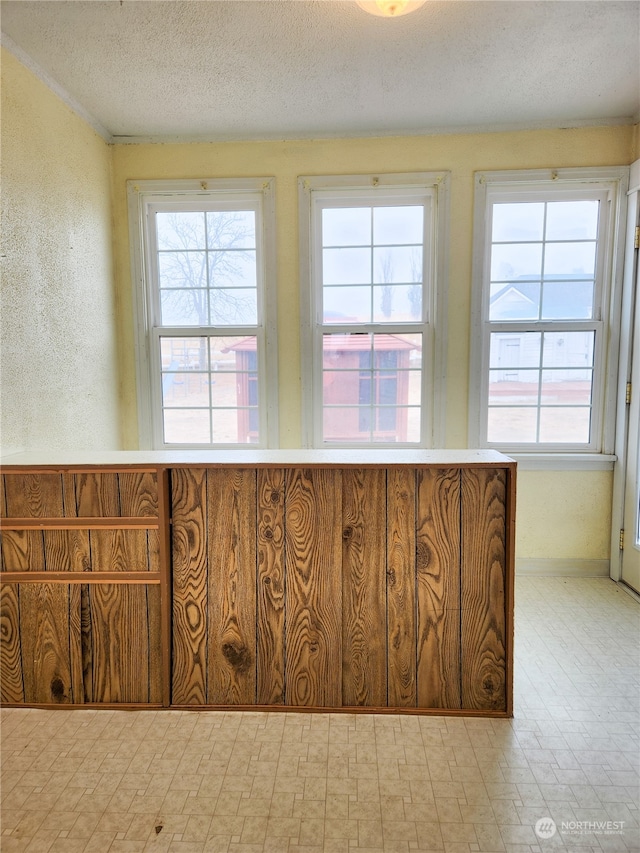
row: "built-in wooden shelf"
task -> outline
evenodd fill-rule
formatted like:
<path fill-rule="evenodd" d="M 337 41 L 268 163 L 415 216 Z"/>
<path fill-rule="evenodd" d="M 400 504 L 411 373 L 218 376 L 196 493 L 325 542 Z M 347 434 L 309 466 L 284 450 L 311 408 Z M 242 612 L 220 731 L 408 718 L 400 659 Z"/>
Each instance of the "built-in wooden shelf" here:
<path fill-rule="evenodd" d="M 0 503 L 2 604 L 2 703 L 31 705 L 386 710 L 506 716 L 512 713 L 513 577 L 515 462 L 493 451 L 252 451 L 181 453 L 22 454 L 2 460 Z"/>

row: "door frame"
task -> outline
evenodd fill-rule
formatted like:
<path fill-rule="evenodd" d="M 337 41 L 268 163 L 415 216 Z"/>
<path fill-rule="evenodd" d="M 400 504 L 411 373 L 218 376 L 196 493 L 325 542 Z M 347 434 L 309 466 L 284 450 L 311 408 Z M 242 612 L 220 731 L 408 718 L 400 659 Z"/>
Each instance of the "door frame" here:
<path fill-rule="evenodd" d="M 616 461 L 614 467 L 611 522 L 610 577 L 617 582 L 621 581 L 622 567 L 622 552 L 620 548 L 620 532 L 624 526 L 624 502 L 629 426 L 629 406 L 626 402 L 626 389 L 630 378 L 635 310 L 640 310 L 640 305 L 636 304 L 640 297 L 635 290 L 640 251 L 634 248 L 636 229 L 640 224 L 640 158 L 630 166 L 630 180 L 629 184 L 625 244 L 625 257 L 623 282 L 618 380 L 615 445 Z M 636 394 L 640 394 L 640 386 L 632 390 Z"/>

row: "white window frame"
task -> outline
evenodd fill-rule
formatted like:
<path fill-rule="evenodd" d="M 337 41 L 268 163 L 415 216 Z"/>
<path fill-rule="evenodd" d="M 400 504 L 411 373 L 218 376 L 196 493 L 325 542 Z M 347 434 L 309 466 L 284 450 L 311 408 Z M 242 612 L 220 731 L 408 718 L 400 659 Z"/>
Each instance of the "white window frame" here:
<path fill-rule="evenodd" d="M 305 447 L 349 447 L 366 448 L 443 446 L 445 434 L 445 390 L 444 385 L 446 350 L 445 334 L 449 193 L 449 172 L 444 172 L 333 176 L 302 176 L 298 179 L 299 207 L 301 306 L 302 406 L 302 440 Z M 360 202 L 364 205 L 379 203 L 384 198 L 389 198 L 389 204 L 428 199 L 430 207 L 429 227 L 423 257 L 423 318 L 415 323 L 382 323 L 328 324 L 322 322 L 321 231 L 319 211 L 325 206 L 338 206 Z M 385 333 L 402 334 L 423 333 L 420 442 L 339 442 L 323 440 L 322 361 L 322 334 L 348 334 L 353 332 L 376 334 Z"/>
<path fill-rule="evenodd" d="M 611 468 L 614 460 L 616 384 L 621 315 L 620 310 L 623 265 L 625 205 L 629 167 L 485 172 L 475 174 L 473 276 L 469 419 L 469 446 L 497 449 L 509 454 L 531 468 Z M 492 204 L 498 202 L 569 200 L 582 197 L 601 199 L 594 305 L 596 314 L 592 320 L 490 321 L 489 316 Z M 489 442 L 487 438 L 490 340 L 492 332 L 580 331 L 595 330 L 591 434 L 589 444 L 515 443 Z"/>
<path fill-rule="evenodd" d="M 136 363 L 139 445 L 141 449 L 252 449 L 278 446 L 278 407 L 275 223 L 275 179 L 267 177 L 243 179 L 149 180 L 127 182 L 135 327 Z M 181 326 L 171 327 L 161 325 L 155 253 L 155 232 L 150 225 L 157 210 L 200 210 L 209 205 L 214 209 L 256 209 L 256 235 L 259 257 L 257 281 L 258 316 L 256 325 Z M 191 337 L 233 337 L 254 334 L 257 338 L 258 364 L 258 402 L 260 443 L 166 444 L 163 439 L 162 402 L 160 360 L 157 355 L 160 336 Z"/>

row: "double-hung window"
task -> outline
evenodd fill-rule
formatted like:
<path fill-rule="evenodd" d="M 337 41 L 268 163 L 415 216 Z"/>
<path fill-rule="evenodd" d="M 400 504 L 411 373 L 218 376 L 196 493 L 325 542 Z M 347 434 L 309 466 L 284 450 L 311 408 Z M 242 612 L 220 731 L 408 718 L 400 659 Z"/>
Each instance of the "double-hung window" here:
<path fill-rule="evenodd" d="M 499 448 L 507 452 L 610 453 L 613 440 L 619 313 L 620 246 L 618 240 L 627 169 L 573 170 L 487 173 L 476 176 L 474 328 L 471 369 L 471 445 Z"/>
<path fill-rule="evenodd" d="M 138 376 L 141 445 L 156 447 L 268 446 L 277 443 L 276 407 L 269 402 L 277 398 L 274 299 L 274 214 L 272 181 L 267 178 L 231 181 L 129 182 L 129 197 L 137 314 Z"/>
<path fill-rule="evenodd" d="M 444 245 L 447 178 L 446 174 L 423 174 L 335 177 L 306 177 L 299 180 L 301 251 L 303 372 L 305 395 L 303 431 L 308 445 L 317 447 L 377 445 L 431 446 L 441 421 L 434 416 L 435 376 L 442 373 L 441 343 L 435 336 L 436 315 L 443 314 Z"/>

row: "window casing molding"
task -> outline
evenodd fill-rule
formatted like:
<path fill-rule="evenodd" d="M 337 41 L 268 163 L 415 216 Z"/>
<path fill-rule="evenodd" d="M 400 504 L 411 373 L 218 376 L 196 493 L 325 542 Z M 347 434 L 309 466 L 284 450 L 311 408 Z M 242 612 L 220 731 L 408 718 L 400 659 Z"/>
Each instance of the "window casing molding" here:
<path fill-rule="evenodd" d="M 278 426 L 277 328 L 276 321 L 275 180 L 269 177 L 242 179 L 160 180 L 128 181 L 127 186 L 133 293 L 139 445 L 141 449 L 248 447 L 277 447 L 279 439 Z M 157 212 L 244 210 L 256 211 L 257 293 L 257 324 L 181 325 L 175 326 L 163 325 L 160 316 L 156 237 L 151 222 Z M 260 440 L 256 442 L 166 443 L 163 438 L 162 376 L 159 349 L 161 337 L 200 338 L 247 336 L 257 337 L 257 364 L 259 380 L 258 411 Z"/>
<path fill-rule="evenodd" d="M 302 422 L 302 443 L 304 447 L 373 447 L 394 446 L 425 447 L 444 446 L 445 428 L 445 390 L 444 386 L 446 347 L 445 330 L 449 187 L 449 173 L 439 172 L 340 176 L 303 176 L 298 179 L 299 207 L 301 308 Z M 428 223 L 425 228 L 423 267 L 422 316 L 416 323 L 374 320 L 373 308 L 370 322 L 323 322 L 322 305 L 323 301 L 321 219 L 323 209 L 336 209 L 342 207 L 382 207 L 396 204 L 407 205 L 424 205 L 428 213 Z M 323 335 L 338 335 L 343 333 L 377 335 L 422 335 L 420 441 L 385 441 L 381 435 L 371 441 L 323 440 Z"/>
<path fill-rule="evenodd" d="M 614 445 L 616 385 L 621 316 L 620 312 L 625 208 L 624 203 L 628 180 L 628 167 L 512 171 L 475 173 L 472 321 L 470 376 L 469 447 L 489 447 L 517 456 L 523 453 L 530 467 L 546 456 L 551 467 L 557 470 L 571 467 L 570 459 L 574 456 L 578 466 L 584 466 L 584 454 L 600 454 L 609 468 Z M 492 210 L 495 203 L 576 201 L 600 200 L 592 318 L 587 319 L 491 320 L 489 314 L 492 244 Z M 491 334 L 577 332 L 582 331 L 593 332 L 595 342 L 589 442 L 501 442 L 488 440 L 489 360 Z M 538 369 L 544 373 L 542 361 Z"/>

